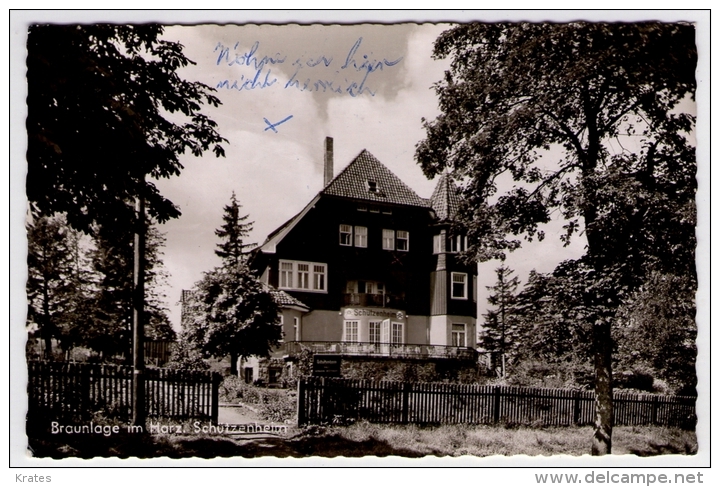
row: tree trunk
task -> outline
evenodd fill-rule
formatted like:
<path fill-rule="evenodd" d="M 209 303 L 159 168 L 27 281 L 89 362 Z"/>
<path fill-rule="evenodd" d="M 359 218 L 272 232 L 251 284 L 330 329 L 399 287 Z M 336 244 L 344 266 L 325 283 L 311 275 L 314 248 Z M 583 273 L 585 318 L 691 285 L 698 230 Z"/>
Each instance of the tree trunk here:
<path fill-rule="evenodd" d="M 592 455 L 603 455 L 611 453 L 612 443 L 612 430 L 614 422 L 612 388 L 612 351 L 611 320 L 602 315 L 596 316 L 593 328 L 593 339 L 595 378 L 596 410 L 596 419 L 591 451 Z M 597 215 L 597 199 L 598 183 L 595 179 L 595 169 L 598 163 L 601 145 L 599 129 L 597 123 L 597 111 L 589 95 L 589 91 L 586 87 L 583 91 L 583 107 L 586 119 L 588 144 L 585 153 L 579 155 L 583 163 L 583 213 L 586 237 L 588 242 L 588 255 L 598 277 L 608 263 L 600 236 L 595 226 Z M 593 307 L 599 305 L 602 298 L 591 293 L 586 298 L 587 303 Z"/>
<path fill-rule="evenodd" d="M 611 321 L 600 317 L 596 321 L 593 328 L 593 333 L 595 357 L 595 373 L 596 415 L 595 430 L 592 442 L 592 456 L 610 454 L 612 446 L 612 432 L 614 421 L 612 377 L 611 361 L 612 353 Z"/>
<path fill-rule="evenodd" d="M 145 263 L 144 255 L 145 251 L 145 209 L 143 197 L 139 195 L 136 199 L 136 223 L 134 243 L 133 288 L 132 350 L 133 378 L 133 394 L 132 425 L 145 427 L 145 389 L 144 372 L 145 368 L 144 359 L 144 339 Z"/>

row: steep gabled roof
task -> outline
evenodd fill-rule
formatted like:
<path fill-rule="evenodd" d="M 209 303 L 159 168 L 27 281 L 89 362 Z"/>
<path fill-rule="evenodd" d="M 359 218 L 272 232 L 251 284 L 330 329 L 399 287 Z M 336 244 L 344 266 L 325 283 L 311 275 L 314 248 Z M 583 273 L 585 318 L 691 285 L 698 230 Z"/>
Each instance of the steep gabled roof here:
<path fill-rule="evenodd" d="M 367 150 L 364 150 L 322 190 L 321 194 L 371 201 L 372 202 L 427 207 L 427 201 L 419 196 Z"/>
<path fill-rule="evenodd" d="M 441 176 L 431 197 L 430 202 L 432 209 L 434 210 L 439 221 L 443 221 L 454 220 L 457 215 L 460 203 L 460 197 L 458 188 L 447 173 Z"/>

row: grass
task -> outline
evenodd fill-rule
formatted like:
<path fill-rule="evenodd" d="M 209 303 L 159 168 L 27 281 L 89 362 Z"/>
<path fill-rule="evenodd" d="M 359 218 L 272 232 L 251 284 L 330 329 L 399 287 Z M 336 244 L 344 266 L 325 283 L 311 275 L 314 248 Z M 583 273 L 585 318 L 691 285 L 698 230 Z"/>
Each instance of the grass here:
<path fill-rule="evenodd" d="M 452 425 L 429 427 L 410 425 L 381 425 L 359 423 L 351 426 L 310 427 L 303 430 L 291 428 L 287 437 L 262 436 L 251 439 L 241 436 L 211 435 L 136 434 L 130 435 L 61 437 L 48 434 L 30 438 L 29 444 L 35 456 L 57 458 L 129 457 L 148 458 L 158 457 L 185 458 L 244 457 L 248 458 L 264 456 L 287 457 L 304 457 L 315 456 L 328 457 L 397 456 L 415 458 L 426 456 L 455 456 L 470 455 L 480 457 L 496 455 L 583 455 L 589 453 L 592 427 L 543 428 Z M 669 454 L 697 454 L 697 440 L 694 432 L 674 428 L 635 426 L 614 428 L 613 454 L 631 454 L 642 456 Z"/>

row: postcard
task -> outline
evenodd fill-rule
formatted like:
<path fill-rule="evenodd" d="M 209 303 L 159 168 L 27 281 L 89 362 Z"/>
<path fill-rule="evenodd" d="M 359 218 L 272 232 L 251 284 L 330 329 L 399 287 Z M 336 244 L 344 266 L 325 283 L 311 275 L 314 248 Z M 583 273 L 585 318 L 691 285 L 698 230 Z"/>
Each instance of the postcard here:
<path fill-rule="evenodd" d="M 707 96 L 706 24 L 700 13 L 612 13 L 557 12 L 547 17 L 495 11 L 440 15 L 433 19 L 333 17 L 330 12 L 289 20 L 217 13 L 216 19 L 125 13 L 79 16 L 38 12 L 16 16 L 14 81 L 25 97 L 13 96 L 13 109 L 22 123 L 13 129 L 13 251 L 11 372 L 13 466 L 227 466 L 288 465 L 558 467 L 656 467 L 658 472 L 579 471 L 580 482 L 700 482 L 704 473 L 680 468 L 709 466 L 708 130 L 700 102 Z"/>

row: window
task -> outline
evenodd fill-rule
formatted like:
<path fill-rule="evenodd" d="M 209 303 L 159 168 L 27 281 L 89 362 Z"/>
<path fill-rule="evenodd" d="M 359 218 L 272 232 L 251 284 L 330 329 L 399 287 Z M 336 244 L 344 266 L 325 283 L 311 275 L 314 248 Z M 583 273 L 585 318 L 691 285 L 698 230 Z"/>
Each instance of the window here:
<path fill-rule="evenodd" d="M 367 206 L 361 205 L 357 207 L 357 211 L 367 212 L 368 209 Z"/>
<path fill-rule="evenodd" d="M 462 323 L 453 323 L 451 333 L 452 342 L 452 346 L 459 347 L 466 347 L 466 325 Z"/>
<path fill-rule="evenodd" d="M 297 272 L 297 287 L 300 289 L 309 289 L 309 271 L 310 265 L 306 263 L 298 263 L 297 266 L 298 271 Z"/>
<path fill-rule="evenodd" d="M 284 288 L 288 289 L 293 288 L 293 262 L 280 262 L 280 288 Z"/>
<path fill-rule="evenodd" d="M 321 264 L 313 264 L 313 290 L 320 291 L 325 290 L 325 265 Z"/>
<path fill-rule="evenodd" d="M 368 191 L 371 193 L 377 193 L 378 191 L 378 189 L 376 181 L 371 180 L 367 180 L 366 184 L 367 184 Z"/>
<path fill-rule="evenodd" d="M 434 254 L 438 254 L 443 252 L 443 245 L 442 247 L 443 240 L 443 236 L 438 234 L 433 236 L 433 252 Z"/>
<path fill-rule="evenodd" d="M 300 341 L 300 333 L 299 318 L 294 316 L 293 320 L 294 338 L 295 341 Z"/>
<path fill-rule="evenodd" d="M 369 324 L 369 341 L 372 343 L 381 343 L 381 321 L 370 321 Z"/>
<path fill-rule="evenodd" d="M 467 299 L 467 273 L 459 273 L 453 272 L 451 274 L 452 284 L 451 297 L 454 299 Z"/>
<path fill-rule="evenodd" d="M 340 238 L 339 243 L 344 246 L 348 246 L 352 245 L 352 226 L 348 225 L 340 224 Z"/>
<path fill-rule="evenodd" d="M 398 230 L 396 235 L 397 241 L 396 243 L 398 251 L 409 251 L 409 231 L 404 231 Z"/>
<path fill-rule="evenodd" d="M 284 326 L 283 328 L 284 322 L 284 318 L 282 314 L 280 314 L 278 315 L 279 319 L 279 323 L 283 331 L 279 340 L 280 343 L 284 342 L 285 335 L 284 332 Z"/>
<path fill-rule="evenodd" d="M 280 260 L 279 265 L 280 271 L 279 288 L 286 289 L 306 291 L 327 292 L 327 264 L 319 263 Z"/>
<path fill-rule="evenodd" d="M 344 321 L 344 340 L 342 341 L 349 342 L 358 342 L 358 331 L 359 321 Z"/>
<path fill-rule="evenodd" d="M 399 344 L 403 343 L 403 324 L 401 323 L 397 323 L 393 322 L 392 325 L 392 343 L 396 343 Z"/>
<path fill-rule="evenodd" d="M 367 227 L 355 226 L 355 241 L 354 243 L 356 247 L 360 247 L 367 248 Z"/>
<path fill-rule="evenodd" d="M 467 236 L 457 235 L 455 236 L 449 237 L 449 252 L 455 253 L 460 252 L 467 250 Z"/>
<path fill-rule="evenodd" d="M 395 250 L 395 234 L 394 230 L 383 229 L 382 238 L 382 248 L 385 250 Z"/>

